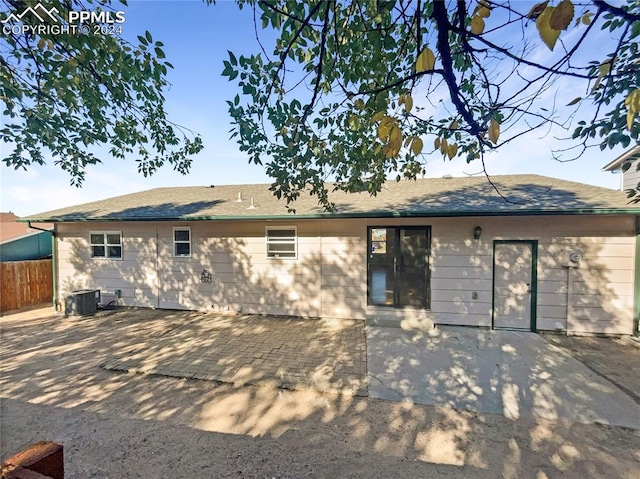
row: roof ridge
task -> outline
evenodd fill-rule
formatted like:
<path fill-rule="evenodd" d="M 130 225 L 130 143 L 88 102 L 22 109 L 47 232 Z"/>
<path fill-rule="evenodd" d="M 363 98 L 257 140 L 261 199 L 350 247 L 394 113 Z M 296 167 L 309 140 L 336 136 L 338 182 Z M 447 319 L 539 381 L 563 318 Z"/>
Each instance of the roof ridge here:
<path fill-rule="evenodd" d="M 136 194 L 165 189 L 192 189 L 209 188 L 213 189 L 218 188 L 222 189 L 244 187 L 254 187 L 261 186 L 270 187 L 273 183 L 235 183 L 231 184 L 205 185 L 207 184 L 195 185 L 167 186 L 161 186 L 129 194 Z M 451 180 L 464 180 L 469 179 L 486 180 L 486 175 L 466 175 L 462 176 L 417 178 L 413 179 L 409 178 L 402 178 L 398 180 L 392 178 L 385 180 L 385 183 L 393 184 L 405 182 L 418 181 Z M 511 178 L 530 177 L 543 178 L 553 180 L 557 180 L 581 184 L 587 184 L 572 180 L 566 180 L 544 175 L 528 173 L 514 173 L 512 174 L 505 174 L 489 175 L 490 178 Z M 325 185 L 333 185 L 340 182 L 334 181 L 326 181 Z M 127 194 L 114 197 L 115 198 L 128 195 Z M 587 185 L 589 186 L 598 187 L 595 185 Z M 601 188 L 610 189 L 605 187 L 599 187 Z"/>
<path fill-rule="evenodd" d="M 221 185 L 213 187 L 195 186 L 158 187 L 59 209 L 21 218 L 21 222 L 32 221 L 172 221 L 202 219 L 282 219 L 338 216 L 351 217 L 442 216 L 525 214 L 583 214 L 589 212 L 604 212 L 638 214 L 640 206 L 629 205 L 624 192 L 588 184 L 536 174 L 493 175 L 491 179 L 498 193 L 484 176 L 467 176 L 452 178 L 419 178 L 414 181 L 387 181 L 378 195 L 374 196 L 365 191 L 361 195 L 338 191 L 330 193 L 330 200 L 336 204 L 338 210 L 331 215 L 319 207 L 317 198 L 303 195 L 292 206 L 296 211 L 295 216 L 289 212 L 284 201 L 275 198 L 268 183 Z M 256 207 L 249 209 L 246 202 L 236 200 L 238 191 L 246 200 L 255 196 Z M 505 198 L 518 199 L 517 203 L 506 201 Z"/>

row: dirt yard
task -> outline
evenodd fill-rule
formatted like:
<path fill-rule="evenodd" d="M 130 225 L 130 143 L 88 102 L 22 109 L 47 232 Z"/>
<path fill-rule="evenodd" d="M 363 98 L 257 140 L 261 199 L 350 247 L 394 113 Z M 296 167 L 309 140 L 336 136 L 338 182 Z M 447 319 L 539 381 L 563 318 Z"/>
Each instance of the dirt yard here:
<path fill-rule="evenodd" d="M 509 420 L 500 415 L 483 415 L 449 409 L 303 391 L 288 391 L 271 387 L 237 386 L 210 381 L 112 372 L 99 367 L 107 360 L 142 343 L 150 335 L 162 335 L 185 319 L 182 312 L 127 311 L 89 319 L 52 317 L 48 308 L 0 317 L 1 450 L 3 459 L 36 440 L 51 440 L 64 444 L 67 478 L 306 478 L 387 478 L 445 477 L 458 478 L 640 478 L 640 431 L 614 427 L 533 420 Z"/>

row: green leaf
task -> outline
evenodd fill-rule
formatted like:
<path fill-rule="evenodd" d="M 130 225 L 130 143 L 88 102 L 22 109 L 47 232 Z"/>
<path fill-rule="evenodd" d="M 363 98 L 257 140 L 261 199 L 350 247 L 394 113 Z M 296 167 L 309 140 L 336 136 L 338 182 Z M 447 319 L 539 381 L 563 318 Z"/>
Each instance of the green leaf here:
<path fill-rule="evenodd" d="M 107 158 L 123 158 L 136 153 L 141 172 L 151 174 L 164 164 L 170 164 L 177 172 L 186 173 L 191 165 L 191 156 L 203 149 L 201 140 L 186 128 L 178 130 L 168 118 L 164 108 L 167 64 L 156 60 L 164 57 L 160 41 L 154 45 L 155 57 L 147 52 L 152 36 L 147 31 L 144 36 L 138 36 L 139 46 L 133 47 L 120 37 L 107 35 L 61 35 L 33 38 L 17 33 L 15 38 L 6 37 L 7 49 L 2 63 L 7 67 L 0 76 L 0 89 L 3 93 L 6 112 L 0 130 L 5 145 L 12 145 L 3 151 L 3 162 L 8 166 L 22 168 L 44 163 L 43 153 L 70 176 L 71 184 L 79 186 L 83 183 L 88 165 L 99 163 L 103 159 L 91 151 L 95 149 L 104 151 Z M 51 0 L 46 7 L 62 9 L 66 6 L 59 0 Z"/>

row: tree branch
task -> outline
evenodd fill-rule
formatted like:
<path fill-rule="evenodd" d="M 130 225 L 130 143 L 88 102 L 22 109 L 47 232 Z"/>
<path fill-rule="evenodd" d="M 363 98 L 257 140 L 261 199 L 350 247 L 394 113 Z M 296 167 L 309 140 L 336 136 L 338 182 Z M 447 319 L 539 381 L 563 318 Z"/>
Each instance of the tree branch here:
<path fill-rule="evenodd" d="M 431 70 L 426 71 L 413 73 L 402 78 L 392 83 L 376 88 L 369 90 L 360 91 L 356 93 L 351 94 L 355 96 L 362 95 L 374 95 L 382 92 L 388 90 L 392 89 L 403 84 L 407 82 L 418 78 L 426 75 L 430 75 L 436 73 L 444 76 L 444 70 L 440 69 L 435 69 Z"/>
<path fill-rule="evenodd" d="M 594 5 L 598 7 L 599 11 L 603 11 L 607 12 L 624 19 L 627 23 L 632 23 L 640 21 L 640 14 L 633 14 L 629 12 L 623 8 L 614 6 L 608 3 L 603 0 L 593 0 Z"/>
<path fill-rule="evenodd" d="M 527 60 L 512 53 L 507 49 L 497 45 L 480 35 L 476 35 L 469 31 L 460 31 L 454 27 L 451 30 L 457 33 L 471 37 L 477 40 L 500 53 L 521 64 L 530 66 L 551 73 L 578 78 L 590 80 L 593 76 L 571 72 L 560 72 L 553 68 L 549 67 Z"/>
<path fill-rule="evenodd" d="M 483 129 L 477 122 L 462 100 L 457 83 L 454 71 L 453 62 L 449 41 L 449 33 L 451 30 L 451 25 L 449 21 L 445 3 L 440 1 L 433 2 L 433 12 L 432 17 L 435 21 L 438 29 L 437 42 L 437 49 L 440 54 L 444 72 L 443 76 L 449 90 L 451 100 L 458 112 L 470 127 L 469 133 L 474 136 L 479 135 Z"/>
<path fill-rule="evenodd" d="M 319 1 L 309 13 L 305 19 L 301 21 L 301 25 L 296 31 L 285 50 L 280 56 L 280 63 L 273 77 L 270 85 L 265 96 L 266 102 L 270 96 L 274 86 L 275 80 L 279 74 L 279 72 L 283 69 L 288 55 L 294 45 L 304 29 L 304 28 L 308 26 L 313 16 L 325 2 Z M 265 5 L 273 9 L 273 7 L 267 2 L 260 2 L 261 5 Z"/>
<path fill-rule="evenodd" d="M 329 15 L 331 3 L 327 2 L 324 18 L 324 22 L 322 30 L 319 57 L 317 67 L 316 79 L 313 93 L 311 101 L 306 107 L 300 123 L 304 127 L 305 122 L 312 110 L 317 98 L 319 92 L 323 69 L 323 64 L 326 48 L 326 39 L 329 23 Z M 323 4 L 325 2 L 319 2 L 319 4 Z"/>

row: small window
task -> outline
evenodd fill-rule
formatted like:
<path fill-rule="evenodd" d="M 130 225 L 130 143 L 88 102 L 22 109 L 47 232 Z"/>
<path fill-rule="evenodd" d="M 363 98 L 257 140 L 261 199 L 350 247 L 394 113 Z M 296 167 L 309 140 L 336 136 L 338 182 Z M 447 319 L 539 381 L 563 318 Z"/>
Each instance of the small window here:
<path fill-rule="evenodd" d="M 91 256 L 94 258 L 101 258 L 122 259 L 122 236 L 121 232 L 90 232 L 91 252 Z"/>
<path fill-rule="evenodd" d="M 190 228 L 186 227 L 182 227 L 180 228 L 174 228 L 173 232 L 174 250 L 174 257 L 191 257 L 191 241 Z"/>
<path fill-rule="evenodd" d="M 280 258 L 295 259 L 297 256 L 297 242 L 296 227 L 283 227 L 281 228 L 267 228 L 266 232 L 267 254 L 267 258 Z"/>

